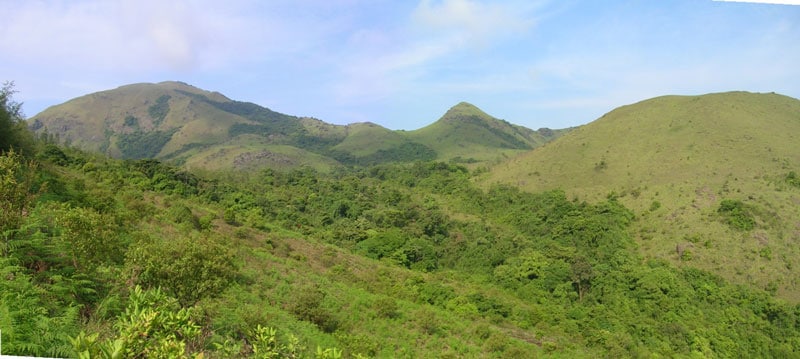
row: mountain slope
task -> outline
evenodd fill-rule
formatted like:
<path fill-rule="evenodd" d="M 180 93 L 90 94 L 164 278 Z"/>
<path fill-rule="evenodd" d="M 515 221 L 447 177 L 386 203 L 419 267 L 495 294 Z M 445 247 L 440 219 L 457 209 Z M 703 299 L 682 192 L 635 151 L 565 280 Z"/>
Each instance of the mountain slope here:
<path fill-rule="evenodd" d="M 202 90 L 180 82 L 164 82 L 156 84 L 133 84 L 80 97 L 47 109 L 29 120 L 31 129 L 58 137 L 62 141 L 86 150 L 100 152 L 114 157 L 127 159 L 154 158 L 214 169 L 311 166 L 325 171 L 339 165 L 364 165 L 388 162 L 462 158 L 469 157 L 470 162 L 494 159 L 528 150 L 555 137 L 560 131 L 542 130 L 534 131 L 493 118 L 471 105 L 462 103 L 454 107 L 437 122 L 427 128 L 412 132 L 392 131 L 372 123 L 358 123 L 345 126 L 329 124 L 314 118 L 292 116 L 276 112 L 252 103 L 231 100 L 219 93 Z"/>
<path fill-rule="evenodd" d="M 273 142 L 278 142 L 302 129 L 303 125 L 295 117 L 281 114 L 253 104 L 233 101 L 218 93 L 205 91 L 180 82 L 163 82 L 156 84 L 133 84 L 76 98 L 61 105 L 51 107 L 30 119 L 32 129 L 58 136 L 61 140 L 86 150 L 103 152 L 114 157 L 125 158 L 180 158 L 181 153 L 191 149 L 225 142 L 243 134 L 260 131 L 270 131 Z"/>
<path fill-rule="evenodd" d="M 710 270 L 733 280 L 779 291 L 786 298 L 800 301 L 800 294 L 792 268 L 800 266 L 800 253 L 794 244 L 800 240 L 800 188 L 787 184 L 790 173 L 800 171 L 800 153 L 797 146 L 800 129 L 800 101 L 781 95 L 732 92 L 697 96 L 664 96 L 621 107 L 551 143 L 495 167 L 484 183 L 510 183 L 531 191 L 560 188 L 576 198 L 593 199 L 614 195 L 639 214 L 634 230 L 645 255 Z M 740 202 L 755 222 L 755 227 L 748 230 L 736 229 L 726 223 L 721 208 L 725 200 Z"/>
<path fill-rule="evenodd" d="M 461 102 L 447 111 L 437 122 L 418 130 L 407 132 L 410 138 L 435 150 L 441 159 L 461 158 L 465 160 L 476 160 L 480 161 L 496 159 L 500 155 L 510 155 L 528 151 L 545 143 L 559 136 L 565 130 L 556 130 L 542 129 L 536 131 L 497 119 L 487 114 L 472 104 Z"/>

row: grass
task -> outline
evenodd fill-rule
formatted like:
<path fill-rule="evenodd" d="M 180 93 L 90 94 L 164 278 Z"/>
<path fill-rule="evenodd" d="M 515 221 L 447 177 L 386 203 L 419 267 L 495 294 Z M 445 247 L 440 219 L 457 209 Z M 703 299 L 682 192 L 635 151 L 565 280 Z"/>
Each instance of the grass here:
<path fill-rule="evenodd" d="M 360 157 L 367 156 L 381 150 L 386 150 L 401 145 L 406 139 L 399 133 L 372 123 L 357 123 L 345 126 L 346 134 L 346 138 L 332 149 L 348 152 L 355 156 Z"/>
<path fill-rule="evenodd" d="M 752 284 L 762 288 L 776 287 L 781 297 L 800 302 L 800 291 L 792 270 L 800 264 L 800 254 L 793 244 L 800 239 L 800 215 L 797 204 L 800 192 L 781 182 L 791 170 L 800 168 L 800 160 L 797 156 L 797 135 L 800 131 L 800 101 L 781 95 L 732 92 L 699 96 L 665 96 L 618 108 L 595 121 L 572 131 L 559 139 L 494 167 L 482 180 L 486 185 L 494 183 L 510 183 L 530 191 L 561 188 L 574 198 L 593 201 L 610 195 L 618 197 L 624 204 L 637 212 L 637 220 L 633 227 L 643 255 L 652 258 L 665 258 L 677 264 L 707 269 L 737 283 Z M 755 230 L 743 231 L 730 228 L 716 211 L 724 199 L 739 200 L 753 208 L 756 222 Z M 678 247 L 688 248 L 690 255 L 678 256 Z"/>

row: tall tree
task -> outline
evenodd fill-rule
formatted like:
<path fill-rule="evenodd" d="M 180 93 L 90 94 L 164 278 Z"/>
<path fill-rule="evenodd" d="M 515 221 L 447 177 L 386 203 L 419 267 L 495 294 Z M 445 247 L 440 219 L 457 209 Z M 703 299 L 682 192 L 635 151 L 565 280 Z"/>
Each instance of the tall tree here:
<path fill-rule="evenodd" d="M 24 116 L 22 112 L 22 103 L 16 102 L 13 98 L 15 91 L 13 82 L 5 82 L 0 89 L 0 152 L 4 152 L 12 148 L 14 148 L 27 154 L 32 147 L 32 136 L 25 125 Z"/>

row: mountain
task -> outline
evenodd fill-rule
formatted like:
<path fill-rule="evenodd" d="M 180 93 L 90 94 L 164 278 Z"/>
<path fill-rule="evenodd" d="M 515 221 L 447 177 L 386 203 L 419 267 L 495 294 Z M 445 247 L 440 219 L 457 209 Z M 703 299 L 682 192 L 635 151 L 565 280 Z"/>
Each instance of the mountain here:
<path fill-rule="evenodd" d="M 329 124 L 314 118 L 293 116 L 273 111 L 252 103 L 232 100 L 219 93 L 207 91 L 179 82 L 163 82 L 156 84 L 133 84 L 80 97 L 47 109 L 28 120 L 30 128 L 82 149 L 106 154 L 113 157 L 127 159 L 154 158 L 206 169 L 289 168 L 308 166 L 324 171 L 340 165 L 358 165 L 400 161 L 429 160 L 447 160 L 469 157 L 470 162 L 488 160 L 528 150 L 555 137 L 560 131 L 545 130 L 534 131 L 496 119 L 465 103 L 455 106 L 436 123 L 418 131 L 393 131 L 372 123 L 358 123 L 345 126 Z"/>
<path fill-rule="evenodd" d="M 409 132 L 409 137 L 435 150 L 441 158 L 451 159 L 459 158 L 469 162 L 491 160 L 497 158 L 497 150 L 504 155 L 512 155 L 528 151 L 558 137 L 567 130 L 552 130 L 545 128 L 536 131 L 497 119 L 487 114 L 472 104 L 462 102 L 451 108 L 436 122 L 421 129 Z"/>
<path fill-rule="evenodd" d="M 284 148 L 313 137 L 320 143 L 337 141 L 337 134 L 328 132 L 312 135 L 307 128 L 313 128 L 314 121 L 278 113 L 251 103 L 234 101 L 218 93 L 206 91 L 180 82 L 163 82 L 156 84 L 133 84 L 80 97 L 47 109 L 29 120 L 31 129 L 56 136 L 65 142 L 86 150 L 102 152 L 116 158 L 156 158 L 180 162 L 205 163 L 210 158 L 216 158 L 215 162 L 208 165 L 213 168 L 223 161 L 226 167 L 247 167 L 253 162 L 272 165 L 294 164 L 299 159 L 313 157 L 305 147 L 288 151 Z"/>
<path fill-rule="evenodd" d="M 617 108 L 593 122 L 572 131 L 555 141 L 494 167 L 483 183 L 509 183 L 530 191 L 537 191 L 560 188 L 576 199 L 595 200 L 605 197 L 615 197 L 638 214 L 633 230 L 644 255 L 653 258 L 665 258 L 677 264 L 707 269 L 739 283 L 753 284 L 776 291 L 785 298 L 800 300 L 800 292 L 794 270 L 800 263 L 800 250 L 796 245 L 800 239 L 800 187 L 795 174 L 800 171 L 800 101 L 783 95 L 730 92 L 695 96 L 664 96 Z M 729 215 L 735 212 L 740 220 L 731 220 Z"/>

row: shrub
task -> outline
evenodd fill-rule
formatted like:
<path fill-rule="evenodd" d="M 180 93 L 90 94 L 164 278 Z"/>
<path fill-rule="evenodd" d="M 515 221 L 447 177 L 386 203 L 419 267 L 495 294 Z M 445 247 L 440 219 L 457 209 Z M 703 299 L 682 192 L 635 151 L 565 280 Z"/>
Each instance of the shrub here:
<path fill-rule="evenodd" d="M 800 177 L 796 172 L 792 171 L 790 171 L 785 177 L 786 182 L 790 185 L 796 187 L 800 188 Z"/>
<path fill-rule="evenodd" d="M 653 212 L 657 210 L 661 207 L 661 203 L 659 201 L 653 200 L 648 211 Z"/>
<path fill-rule="evenodd" d="M 721 201 L 720 205 L 717 212 L 721 215 L 724 221 L 729 225 L 735 229 L 746 231 L 752 230 L 755 226 L 755 219 L 749 207 L 739 200 L 726 199 Z"/>
<path fill-rule="evenodd" d="M 391 298 L 386 297 L 377 300 L 374 304 L 375 309 L 378 317 L 385 318 L 390 318 L 394 319 L 399 317 L 400 313 L 399 308 L 395 300 Z"/>
<path fill-rule="evenodd" d="M 315 286 L 309 286 L 300 289 L 296 292 L 291 305 L 289 309 L 298 319 L 310 322 L 314 324 L 321 330 L 328 333 L 334 333 L 339 325 L 337 319 L 326 309 L 322 305 L 327 294 L 319 288 Z"/>
<path fill-rule="evenodd" d="M 124 314 L 117 321 L 115 326 L 117 330 L 115 337 L 102 342 L 97 341 L 98 333 L 86 335 L 83 331 L 76 337 L 71 339 L 76 356 L 81 358 L 98 357 L 118 358 L 122 357 L 131 358 L 170 358 L 185 357 L 187 350 L 187 345 L 199 337 L 201 333 L 201 327 L 191 320 L 191 309 L 181 308 L 176 299 L 167 295 L 160 290 L 144 290 L 137 285 L 130 295 L 129 302 Z"/>
<path fill-rule="evenodd" d="M 132 281 L 147 288 L 162 288 L 185 305 L 193 304 L 204 297 L 218 294 L 235 278 L 237 271 L 233 255 L 221 239 L 205 235 L 198 238 L 181 237 L 169 240 L 146 238 L 133 245 L 126 255 L 126 271 Z"/>

